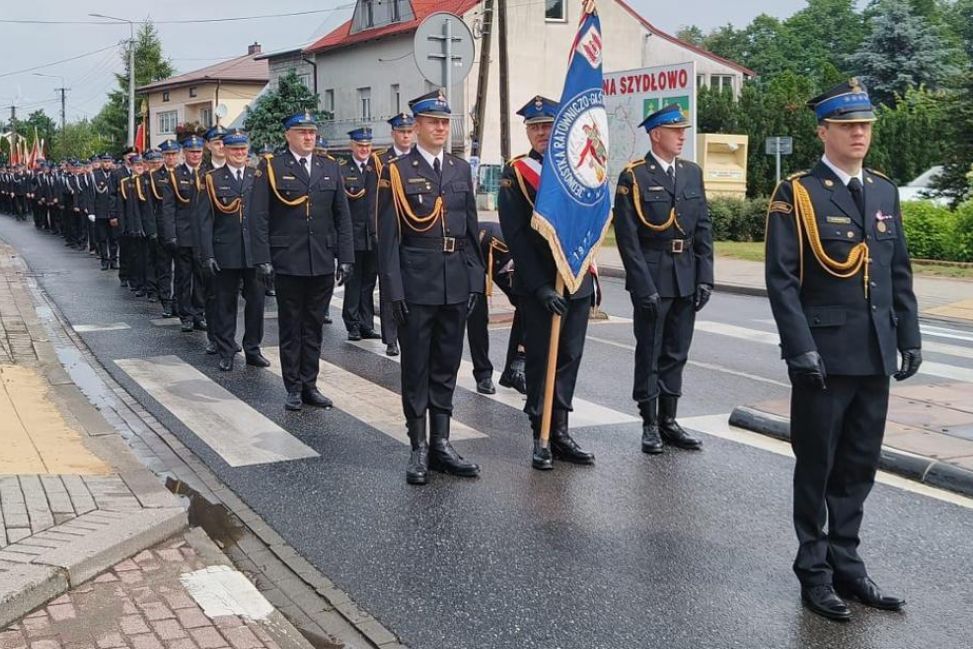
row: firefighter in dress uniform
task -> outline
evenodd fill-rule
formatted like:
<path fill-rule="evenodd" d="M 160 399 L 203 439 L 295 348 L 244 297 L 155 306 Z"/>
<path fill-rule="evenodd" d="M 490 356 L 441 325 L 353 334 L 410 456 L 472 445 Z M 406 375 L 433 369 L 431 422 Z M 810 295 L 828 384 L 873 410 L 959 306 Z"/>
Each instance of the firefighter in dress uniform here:
<path fill-rule="evenodd" d="M 630 163 L 620 175 L 616 190 L 614 222 L 618 249 L 626 272 L 626 288 L 630 293 L 634 308 L 633 322 L 636 344 L 633 395 L 643 420 L 642 451 L 651 454 L 662 453 L 663 442 L 688 450 L 700 450 L 703 442 L 676 423 L 677 404 L 682 392 L 682 378 L 694 331 L 695 315 L 709 300 L 714 282 L 712 234 L 701 169 L 697 164 L 677 158 L 682 150 L 689 123 L 678 105 L 669 105 L 650 115 L 640 125 L 648 131 L 651 147 L 645 158 Z"/>
<path fill-rule="evenodd" d="M 809 172 L 797 173 L 778 185 L 768 211 L 766 237 L 766 285 L 792 387 L 791 398 L 791 443 L 796 458 L 793 485 L 793 516 L 799 546 L 793 568 L 800 582 L 803 602 L 808 609 L 831 620 L 847 620 L 852 615 L 844 600 L 850 598 L 877 609 L 900 610 L 905 600 L 882 591 L 870 578 L 858 550 L 864 502 L 871 489 L 881 453 L 889 396 L 889 376 L 901 381 L 917 373 L 921 360 L 918 314 L 897 189 L 886 176 L 863 167 L 876 117 L 867 92 L 855 78 L 809 101 L 818 121 L 817 135 L 823 143 L 824 157 Z"/>

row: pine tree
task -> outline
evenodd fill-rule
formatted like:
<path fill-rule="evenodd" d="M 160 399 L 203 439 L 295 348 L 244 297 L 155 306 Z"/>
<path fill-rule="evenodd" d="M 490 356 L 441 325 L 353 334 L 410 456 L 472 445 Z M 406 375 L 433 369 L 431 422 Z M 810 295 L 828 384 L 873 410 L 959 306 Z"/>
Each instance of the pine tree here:
<path fill-rule="evenodd" d="M 247 107 L 247 115 L 244 122 L 244 128 L 248 131 L 252 145 L 258 148 L 269 145 L 274 148 L 283 142 L 283 120 L 292 115 L 306 111 L 311 112 L 318 120 L 331 119 L 332 115 L 318 109 L 319 100 L 318 95 L 310 91 L 300 80 L 293 70 L 278 78 L 278 89 L 263 94 L 251 107 Z"/>
<path fill-rule="evenodd" d="M 848 63 L 865 82 L 874 101 L 893 105 L 897 96 L 904 96 L 908 89 L 920 86 L 933 90 L 941 88 L 948 79 L 959 72 L 955 64 L 956 52 L 943 41 L 936 28 L 932 26 L 922 17 L 915 14 L 909 0 L 881 0 L 874 7 L 874 14 L 870 21 L 870 32 L 857 51 L 848 59 Z"/>
<path fill-rule="evenodd" d="M 944 170 L 935 183 L 935 188 L 944 196 L 950 199 L 954 206 L 973 197 L 973 72 L 966 71 L 964 88 L 952 95 L 946 112 L 950 117 L 944 124 Z"/>

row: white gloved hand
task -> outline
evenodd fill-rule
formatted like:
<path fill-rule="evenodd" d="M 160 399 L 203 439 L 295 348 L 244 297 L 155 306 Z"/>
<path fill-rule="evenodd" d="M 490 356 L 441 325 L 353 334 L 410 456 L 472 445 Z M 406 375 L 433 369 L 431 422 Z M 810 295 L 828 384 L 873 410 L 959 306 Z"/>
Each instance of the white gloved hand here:
<path fill-rule="evenodd" d="M 93 223 L 97 220 L 96 219 L 95 215 L 91 214 L 88 215 L 88 220 Z"/>

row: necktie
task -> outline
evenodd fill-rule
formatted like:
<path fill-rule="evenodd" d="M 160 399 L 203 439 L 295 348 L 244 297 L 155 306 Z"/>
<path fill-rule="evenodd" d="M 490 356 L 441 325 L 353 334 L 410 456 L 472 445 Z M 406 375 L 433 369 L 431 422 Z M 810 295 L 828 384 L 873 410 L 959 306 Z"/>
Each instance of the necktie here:
<path fill-rule="evenodd" d="M 242 184 L 243 178 L 243 173 L 242 169 L 237 169 L 236 174 L 237 181 Z"/>
<path fill-rule="evenodd" d="M 861 181 L 856 177 L 850 180 L 848 184 L 848 188 L 854 200 L 860 214 L 860 215 L 864 216 L 864 210 L 865 212 L 864 204 L 863 187 Z"/>
<path fill-rule="evenodd" d="M 307 159 L 302 157 L 299 161 L 306 174 L 309 176 L 309 171 L 307 163 Z"/>
<path fill-rule="evenodd" d="M 434 158 L 433 168 L 436 174 L 441 178 L 441 164 L 439 158 L 437 157 L 438 158 Z"/>
<path fill-rule="evenodd" d="M 674 172 L 674 168 L 671 164 L 667 169 L 666 172 L 669 179 L 673 186 L 675 181 L 674 178 L 675 173 Z"/>

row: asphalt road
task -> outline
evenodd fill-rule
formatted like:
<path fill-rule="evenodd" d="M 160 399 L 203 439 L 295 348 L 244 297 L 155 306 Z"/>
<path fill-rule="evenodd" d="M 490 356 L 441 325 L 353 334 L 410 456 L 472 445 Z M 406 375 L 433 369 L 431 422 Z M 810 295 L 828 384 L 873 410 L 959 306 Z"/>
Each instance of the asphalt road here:
<path fill-rule="evenodd" d="M 472 482 L 436 475 L 425 489 L 405 485 L 404 424 L 394 439 L 364 405 L 329 411 L 284 412 L 281 379 L 268 371 L 242 367 L 229 375 L 216 371 L 216 358 L 202 354 L 205 336 L 151 323 L 159 306 L 135 298 L 89 255 L 65 249 L 60 240 L 3 216 L 0 237 L 21 251 L 42 286 L 109 372 L 204 461 L 300 553 L 412 648 L 512 648 L 733 647 L 962 648 L 973 646 L 973 502 L 959 498 L 948 501 L 919 490 L 878 483 L 866 507 L 863 553 L 878 584 L 909 599 L 905 613 L 891 614 L 854 607 L 855 620 L 842 626 L 804 612 L 790 565 L 796 545 L 790 522 L 791 458 L 718 426 L 735 405 L 786 396 L 785 374 L 775 346 L 760 341 L 760 334 L 774 331 L 765 299 L 717 294 L 700 316 L 708 330 L 696 333 L 680 416 L 705 434 L 700 454 L 670 450 L 655 458 L 639 453 L 639 422 L 599 424 L 576 430 L 578 439 L 597 453 L 596 467 L 557 466 L 551 473 L 530 470 L 527 418 L 513 405 L 458 388 L 455 418 L 480 435 L 455 443 L 460 452 L 482 464 L 482 476 Z M 233 466 L 197 433 L 199 418 L 176 417 L 147 383 L 121 368 L 134 359 L 147 363 L 168 355 L 197 373 L 182 396 L 205 411 L 207 396 L 217 385 L 310 449 L 316 457 Z M 591 326 L 577 396 L 601 407 L 588 412 L 633 417 L 631 327 L 624 319 Z M 323 358 L 355 385 L 384 388 L 362 400 L 380 401 L 399 390 L 397 363 L 346 341 L 340 318 L 325 331 Z M 973 332 L 956 329 L 949 342 L 970 352 L 928 356 L 961 368 L 973 369 Z M 605 280 L 605 310 L 614 317 L 631 315 L 621 282 Z M 501 327 L 492 332 L 495 362 L 501 358 L 507 332 Z M 268 318 L 265 348 L 276 344 L 276 321 Z M 943 380 L 921 374 L 923 383 Z"/>

